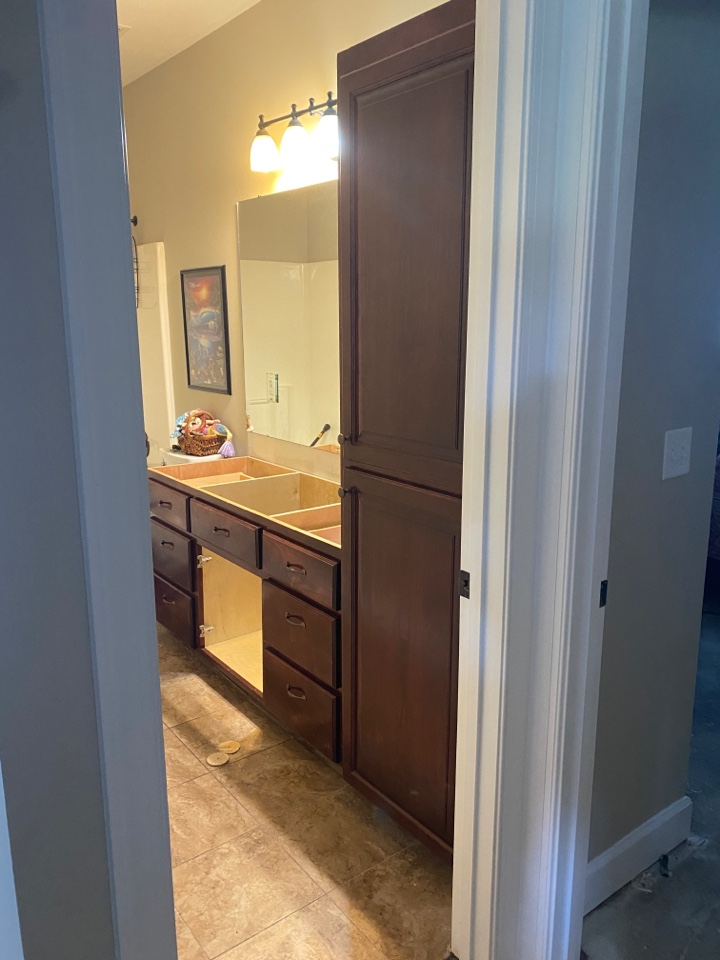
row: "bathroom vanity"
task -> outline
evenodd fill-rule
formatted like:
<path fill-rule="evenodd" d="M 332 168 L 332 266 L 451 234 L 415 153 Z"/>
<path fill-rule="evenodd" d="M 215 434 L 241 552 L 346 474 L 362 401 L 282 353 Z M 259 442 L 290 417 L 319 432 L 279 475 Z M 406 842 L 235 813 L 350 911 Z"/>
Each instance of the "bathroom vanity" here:
<path fill-rule="evenodd" d="M 283 724 L 334 761 L 340 758 L 340 499 L 336 483 L 249 457 L 149 469 L 149 490 L 157 619 L 189 647 L 196 647 Z"/>

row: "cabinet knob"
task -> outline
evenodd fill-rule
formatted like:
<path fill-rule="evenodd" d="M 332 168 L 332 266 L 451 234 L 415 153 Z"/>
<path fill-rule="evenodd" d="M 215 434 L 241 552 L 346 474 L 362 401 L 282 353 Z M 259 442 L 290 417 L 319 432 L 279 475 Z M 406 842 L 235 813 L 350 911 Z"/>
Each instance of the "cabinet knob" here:
<path fill-rule="evenodd" d="M 164 604 L 171 605 L 175 605 L 176 601 L 173 599 L 169 598 L 165 595 L 162 596 L 162 601 Z"/>
<path fill-rule="evenodd" d="M 307 575 L 307 571 L 302 565 L 286 561 L 286 568 L 291 571 L 298 574 L 303 575 Z"/>
<path fill-rule="evenodd" d="M 295 699 L 306 700 L 307 697 L 303 689 L 299 687 L 291 686 L 289 683 L 286 687 L 287 695 Z"/>
<path fill-rule="evenodd" d="M 173 541 L 162 540 L 161 542 L 161 546 L 168 549 L 173 550 L 175 545 Z"/>
<path fill-rule="evenodd" d="M 160 507 L 169 509 L 172 508 L 172 502 L 163 500 L 158 500 L 158 504 Z"/>
<path fill-rule="evenodd" d="M 228 537 L 230 536 L 230 529 L 221 527 L 215 526 L 213 528 L 213 533 L 221 535 Z"/>
<path fill-rule="evenodd" d="M 348 491 L 342 487 L 339 487 L 337 493 L 339 498 L 344 498 L 347 494 Z"/>
<path fill-rule="evenodd" d="M 337 438 L 337 443 L 341 446 L 350 441 L 349 437 L 343 434 L 339 434 Z"/>

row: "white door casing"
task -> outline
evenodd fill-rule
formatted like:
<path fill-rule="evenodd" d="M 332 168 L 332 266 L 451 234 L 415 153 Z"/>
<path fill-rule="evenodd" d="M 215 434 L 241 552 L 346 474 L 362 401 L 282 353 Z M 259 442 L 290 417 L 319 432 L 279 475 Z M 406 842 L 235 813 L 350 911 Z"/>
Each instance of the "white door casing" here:
<path fill-rule="evenodd" d="M 462 542 L 462 567 L 471 573 L 471 600 L 462 602 L 453 926 L 453 951 L 460 960 L 565 960 L 579 956 L 603 616 L 597 601 L 607 566 L 610 509 L 647 17 L 647 0 L 502 0 L 478 6 Z"/>

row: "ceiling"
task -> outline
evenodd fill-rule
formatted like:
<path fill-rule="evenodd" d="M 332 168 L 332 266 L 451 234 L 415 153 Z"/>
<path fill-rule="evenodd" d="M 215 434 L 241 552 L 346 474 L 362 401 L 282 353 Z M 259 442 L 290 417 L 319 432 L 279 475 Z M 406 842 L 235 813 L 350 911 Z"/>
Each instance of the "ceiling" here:
<path fill-rule="evenodd" d="M 120 28 L 120 50 L 123 84 L 126 85 L 200 40 L 260 1 L 258 0 L 117 0 L 118 21 Z"/>

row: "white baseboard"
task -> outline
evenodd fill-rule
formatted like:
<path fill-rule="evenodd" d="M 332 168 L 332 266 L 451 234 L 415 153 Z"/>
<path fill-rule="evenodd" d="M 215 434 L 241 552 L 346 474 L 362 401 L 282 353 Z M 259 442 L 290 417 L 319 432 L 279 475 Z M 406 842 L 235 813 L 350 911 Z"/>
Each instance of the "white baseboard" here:
<path fill-rule="evenodd" d="M 585 897 L 585 913 L 589 912 L 687 838 L 690 832 L 692 801 L 687 797 L 682 797 L 642 824 L 588 864 Z"/>

